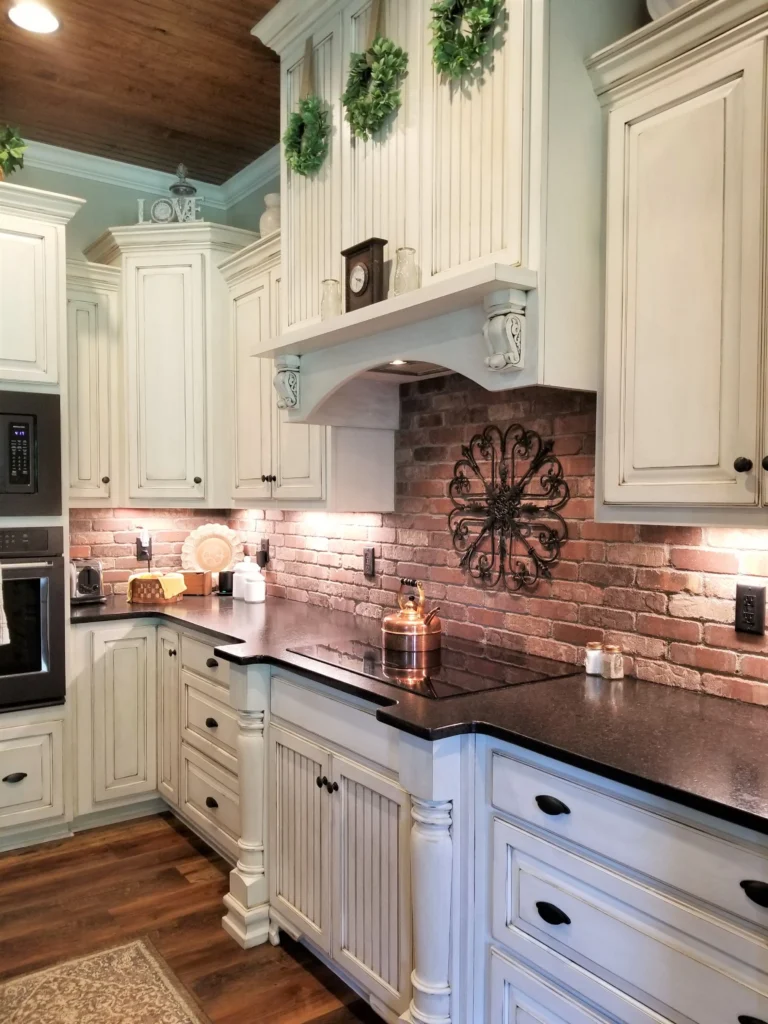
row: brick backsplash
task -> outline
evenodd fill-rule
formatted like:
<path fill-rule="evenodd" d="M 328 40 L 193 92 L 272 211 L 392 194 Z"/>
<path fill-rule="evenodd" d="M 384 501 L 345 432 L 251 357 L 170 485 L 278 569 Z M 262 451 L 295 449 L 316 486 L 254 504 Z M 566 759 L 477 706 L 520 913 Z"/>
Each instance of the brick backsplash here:
<path fill-rule="evenodd" d="M 153 531 L 157 565 L 177 567 L 185 533 L 206 521 L 225 521 L 241 531 L 254 554 L 263 536 L 270 538 L 269 594 L 377 619 L 394 606 L 400 576 L 422 578 L 430 601 L 439 604 L 446 633 L 498 644 L 563 661 L 578 662 L 585 641 L 617 642 L 626 653 L 627 669 L 641 678 L 768 705 L 768 638 L 736 634 L 733 629 L 736 578 L 768 576 L 768 531 L 599 524 L 593 520 L 594 484 L 595 396 L 583 393 L 531 388 L 492 394 L 458 375 L 401 387 L 402 423 L 397 442 L 397 511 L 393 514 L 335 514 L 273 511 L 221 512 L 178 510 L 72 510 L 72 554 L 101 556 L 107 566 L 107 584 L 120 593 L 135 562 L 133 556 L 136 528 L 144 524 Z M 461 445 L 492 421 L 502 427 L 517 421 L 553 439 L 573 495 L 565 510 L 570 536 L 552 578 L 529 592 L 486 591 L 466 580 L 452 546 L 446 518 L 452 506 L 446 492 Z M 373 581 L 363 575 L 363 547 L 375 546 L 378 570 Z"/>

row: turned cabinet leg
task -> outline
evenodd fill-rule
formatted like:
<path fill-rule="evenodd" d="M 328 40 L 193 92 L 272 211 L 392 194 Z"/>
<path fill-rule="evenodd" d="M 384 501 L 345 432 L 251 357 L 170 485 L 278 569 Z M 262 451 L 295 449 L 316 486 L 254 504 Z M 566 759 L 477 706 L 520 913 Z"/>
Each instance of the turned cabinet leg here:
<path fill-rule="evenodd" d="M 269 907 L 265 866 L 265 782 L 266 768 L 264 730 L 264 711 L 238 711 L 239 729 L 237 743 L 240 789 L 241 833 L 237 866 L 230 874 L 230 893 L 223 899 L 228 912 L 223 921 L 224 928 L 242 947 L 247 948 L 266 942 L 269 932 Z"/>
<path fill-rule="evenodd" d="M 421 800 L 413 797 L 412 804 L 411 855 L 414 947 L 412 980 L 413 994 L 410 1010 L 411 1021 L 415 1024 L 451 1024 L 450 949 L 452 872 L 453 848 L 451 831 L 452 819 L 452 803 Z"/>

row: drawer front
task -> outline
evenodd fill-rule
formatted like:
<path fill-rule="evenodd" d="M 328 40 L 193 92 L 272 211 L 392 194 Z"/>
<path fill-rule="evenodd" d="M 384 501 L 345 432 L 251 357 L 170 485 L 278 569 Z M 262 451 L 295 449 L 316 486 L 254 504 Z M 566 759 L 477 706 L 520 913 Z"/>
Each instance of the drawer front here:
<path fill-rule="evenodd" d="M 523 956 L 526 944 L 517 940 L 520 934 L 540 941 L 628 994 L 662 1011 L 670 1009 L 700 1024 L 718 1024 L 745 1015 L 768 1021 L 768 976 L 763 972 L 768 962 L 768 944 L 752 936 L 736 929 L 607 869 L 559 848 L 497 819 L 494 823 L 493 936 Z M 740 954 L 752 964 L 748 971 L 734 959 Z"/>
<path fill-rule="evenodd" d="M 230 678 L 230 663 L 225 661 L 214 654 L 215 647 L 183 635 L 181 643 L 182 653 L 182 667 L 190 670 L 203 677 L 223 686 L 229 686 Z"/>
<path fill-rule="evenodd" d="M 0 730 L 0 828 L 19 827 L 64 814 L 62 743 L 63 723 L 59 721 L 35 725 L 21 726 Z"/>
<path fill-rule="evenodd" d="M 768 910 L 749 898 L 740 883 L 744 881 L 768 882 L 768 856 L 758 850 L 719 838 L 695 827 L 631 805 L 620 799 L 595 791 L 499 753 L 494 753 L 492 765 L 492 803 L 498 809 L 586 848 L 681 891 L 710 903 L 764 928 L 768 928 Z M 567 808 L 565 813 L 553 800 Z"/>
<path fill-rule="evenodd" d="M 200 829 L 202 833 L 210 836 L 223 849 L 236 859 L 238 854 L 238 840 L 240 833 L 240 821 L 239 800 L 236 777 L 225 771 L 194 749 L 182 743 L 182 798 L 181 809 Z"/>
<path fill-rule="evenodd" d="M 236 713 L 220 699 L 223 694 L 221 688 L 183 670 L 181 675 L 182 687 L 182 737 L 185 742 L 197 748 L 230 772 L 237 774 L 238 766 L 236 744 L 238 729 Z"/>

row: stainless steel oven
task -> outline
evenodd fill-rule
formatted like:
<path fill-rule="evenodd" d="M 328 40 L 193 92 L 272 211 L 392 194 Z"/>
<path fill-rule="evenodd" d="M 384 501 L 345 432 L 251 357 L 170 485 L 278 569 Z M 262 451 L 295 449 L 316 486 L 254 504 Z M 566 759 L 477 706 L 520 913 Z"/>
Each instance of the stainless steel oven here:
<path fill-rule="evenodd" d="M 63 552 L 63 528 L 30 526 L 18 528 L 0 528 L 0 563 L 4 611 L 11 643 L 0 645 L 0 712 L 65 703 L 65 578 Z"/>
<path fill-rule="evenodd" d="M 0 391 L 0 516 L 27 517 L 60 515 L 62 510 L 61 473 L 60 402 L 59 395 L 22 392 Z"/>

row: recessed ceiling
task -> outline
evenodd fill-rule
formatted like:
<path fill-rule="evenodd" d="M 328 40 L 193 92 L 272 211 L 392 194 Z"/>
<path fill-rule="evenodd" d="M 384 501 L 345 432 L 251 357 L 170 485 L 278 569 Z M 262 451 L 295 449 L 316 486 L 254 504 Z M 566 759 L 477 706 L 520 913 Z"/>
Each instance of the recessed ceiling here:
<path fill-rule="evenodd" d="M 252 27 L 278 0 L 51 0 L 47 5 L 60 20 L 60 29 L 51 35 L 34 35 L 15 26 L 7 16 L 13 0 L 0 0 L 0 123 L 18 127 L 25 138 L 172 173 L 180 161 L 187 165 L 191 177 L 219 185 L 279 142 L 279 64 L 277 56 L 249 33 Z"/>

